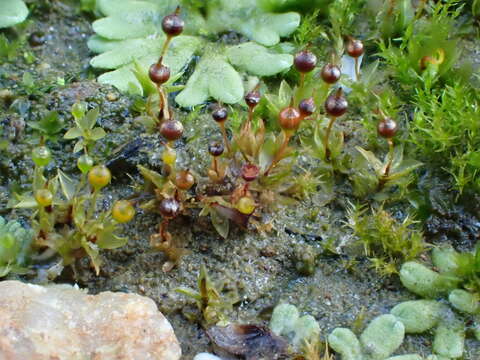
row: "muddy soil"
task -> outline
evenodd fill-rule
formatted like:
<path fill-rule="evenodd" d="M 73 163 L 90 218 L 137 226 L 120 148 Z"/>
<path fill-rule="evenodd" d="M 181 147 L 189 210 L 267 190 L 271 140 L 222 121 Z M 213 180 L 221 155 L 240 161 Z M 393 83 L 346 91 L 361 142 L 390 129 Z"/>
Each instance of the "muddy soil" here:
<path fill-rule="evenodd" d="M 354 240 L 350 230 L 344 225 L 346 208 L 349 200 L 344 190 L 340 199 L 320 192 L 310 199 L 298 202 L 294 207 L 279 207 L 268 216 L 274 228 L 268 233 L 247 232 L 233 228 L 227 241 L 217 235 L 207 219 L 184 215 L 170 224 L 174 236 L 181 240 L 189 251 L 177 268 L 167 273 L 163 272 L 164 255 L 150 250 L 149 237 L 157 229 L 159 218 L 155 214 L 139 212 L 134 223 L 124 227 L 130 242 L 124 248 L 103 253 L 105 262 L 100 275 L 96 277 L 85 261 L 79 268 L 76 281 L 94 293 L 107 290 L 133 292 L 152 297 L 171 322 L 182 345 L 185 360 L 190 360 L 198 352 L 211 350 L 210 343 L 203 329 L 186 318 L 196 313 L 193 302 L 174 290 L 181 286 L 195 288 L 201 264 L 206 264 L 211 277 L 222 285 L 225 293 L 238 292 L 238 300 L 229 316 L 233 320 L 248 323 L 265 323 L 272 308 L 280 302 L 288 302 L 318 319 L 324 336 L 337 326 L 350 326 L 359 318 L 364 319 L 363 325 L 375 316 L 387 312 L 398 302 L 415 297 L 404 289 L 396 278 L 381 278 L 371 269 L 367 259 L 358 255 L 354 265 L 352 252 L 345 252 L 343 248 Z M 33 14 L 25 34 L 40 32 L 44 34 L 45 44 L 35 47 L 25 44 L 15 60 L 0 67 L 0 90 L 7 89 L 13 93 L 12 98 L 1 100 L 0 123 L 4 126 L 3 137 L 10 144 L 0 157 L 0 215 L 26 220 L 26 213 L 7 209 L 9 191 L 27 189 L 32 167 L 29 155 L 35 141 L 25 123 L 36 120 L 49 110 L 56 110 L 67 119 L 70 107 L 76 100 L 87 101 L 91 107 L 100 105 L 101 115 L 100 123 L 110 134 L 96 149 L 109 163 L 114 175 L 114 181 L 107 191 L 104 206 L 108 207 L 115 199 L 135 194 L 131 185 L 143 183 L 134 166 L 139 164 L 158 169 L 160 165 L 160 145 L 156 136 L 147 135 L 134 121 L 136 114 L 130 109 L 134 100 L 118 93 L 115 89 L 97 84 L 88 63 L 90 55 L 85 42 L 91 34 L 90 19 L 71 5 L 56 1 L 50 6 Z M 455 205 L 441 179 L 434 176 L 436 187 L 429 187 L 431 211 L 425 221 L 425 231 L 429 242 L 452 242 L 460 249 L 471 248 L 479 233 L 478 208 Z M 201 174 L 208 159 L 205 149 L 215 125 L 206 114 L 185 124 L 187 142 L 181 144 L 180 162 Z M 52 172 L 59 166 L 68 173 L 75 173 L 75 156 L 71 154 L 72 144 L 61 140 L 56 144 L 50 144 L 56 161 L 47 169 Z M 313 275 L 304 277 L 297 271 L 298 251 L 308 251 L 317 253 L 317 265 Z M 427 354 L 433 337 L 428 335 L 408 338 L 402 350 Z M 45 90 L 32 94 L 25 93 L 19 84 L 25 72 L 31 72 L 35 81 L 45 85 Z M 465 360 L 480 359 L 480 347 L 469 340 Z M 33 53 L 36 61 L 28 65 L 23 55 L 26 51 Z M 57 282 L 74 281 L 67 271 Z M 405 213 L 407 204 L 396 206 L 397 214 Z M 332 240 L 338 253 L 333 255 L 329 250 Z M 347 121 L 346 128 L 355 126 Z"/>

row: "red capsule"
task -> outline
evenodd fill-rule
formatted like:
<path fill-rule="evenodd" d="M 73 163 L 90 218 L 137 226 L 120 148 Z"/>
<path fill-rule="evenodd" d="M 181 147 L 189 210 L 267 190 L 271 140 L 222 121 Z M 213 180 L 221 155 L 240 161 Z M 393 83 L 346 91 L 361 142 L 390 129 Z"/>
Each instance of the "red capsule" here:
<path fill-rule="evenodd" d="M 248 182 L 254 181 L 258 176 L 260 171 L 259 167 L 255 164 L 247 163 L 242 166 L 241 173 L 243 179 Z"/>
<path fill-rule="evenodd" d="M 161 201 L 159 206 L 159 210 L 162 216 L 169 219 L 174 218 L 179 215 L 181 207 L 179 201 L 173 198 L 166 198 Z"/>
<path fill-rule="evenodd" d="M 302 118 L 299 112 L 296 108 L 292 107 L 287 107 L 280 112 L 279 117 L 279 123 L 281 128 L 288 131 L 295 130 L 299 127 Z"/>
<path fill-rule="evenodd" d="M 149 76 L 151 80 L 152 81 L 157 84 L 162 84 L 168 81 L 170 77 L 170 69 L 166 66 L 160 63 L 155 63 L 150 66 L 149 71 Z"/>
<path fill-rule="evenodd" d="M 255 90 L 248 92 L 245 96 L 245 101 L 251 110 L 252 109 L 259 104 L 261 97 L 261 96 L 259 92 Z"/>
<path fill-rule="evenodd" d="M 162 136 L 166 138 L 167 140 L 172 141 L 179 139 L 182 136 L 184 128 L 181 122 L 176 120 L 168 120 L 170 121 L 165 121 L 161 124 L 160 128 L 160 132 Z"/>
<path fill-rule="evenodd" d="M 347 111 L 348 107 L 348 103 L 346 99 L 343 95 L 342 89 L 341 88 L 333 94 L 328 96 L 325 102 L 325 109 L 328 114 L 332 116 L 337 117 L 341 116 Z"/>
<path fill-rule="evenodd" d="M 317 57 L 311 52 L 307 50 L 303 50 L 295 55 L 294 61 L 294 65 L 297 70 L 302 73 L 307 73 L 313 70 L 315 67 L 317 63 Z"/>
<path fill-rule="evenodd" d="M 214 142 L 209 145 L 208 150 L 211 155 L 215 157 L 221 156 L 222 155 L 224 151 L 224 147 L 222 143 L 216 142 Z"/>
<path fill-rule="evenodd" d="M 340 68 L 336 65 L 332 64 L 327 64 L 322 68 L 321 72 L 321 76 L 324 81 L 329 84 L 333 84 L 337 82 L 340 78 L 341 76 L 341 72 Z"/>
<path fill-rule="evenodd" d="M 313 114 L 316 110 L 316 106 L 313 97 L 311 97 L 301 101 L 299 105 L 299 110 L 302 117 L 307 117 Z"/>
<path fill-rule="evenodd" d="M 178 188 L 182 190 L 188 190 L 194 185 L 195 181 L 195 179 L 193 175 L 187 170 L 183 170 L 181 171 L 180 171 L 176 174 L 175 183 L 177 187 Z"/>
<path fill-rule="evenodd" d="M 347 44 L 347 48 L 346 48 L 348 55 L 354 58 L 357 58 L 364 54 L 364 46 L 362 41 L 355 39 L 350 39 Z"/>
<path fill-rule="evenodd" d="M 390 138 L 394 137 L 398 130 L 398 126 L 396 122 L 392 119 L 388 117 L 387 117 L 383 119 L 378 123 L 377 130 L 379 135 L 385 138 Z"/>
<path fill-rule="evenodd" d="M 184 26 L 184 21 L 180 18 L 179 13 L 179 9 L 178 7 L 174 14 L 172 14 L 165 16 L 162 21 L 162 28 L 165 33 L 169 36 L 173 37 L 178 35 L 182 33 Z"/>
<path fill-rule="evenodd" d="M 228 112 L 226 108 L 222 107 L 219 107 L 213 111 L 212 114 L 212 118 L 217 122 L 224 122 L 228 117 Z"/>

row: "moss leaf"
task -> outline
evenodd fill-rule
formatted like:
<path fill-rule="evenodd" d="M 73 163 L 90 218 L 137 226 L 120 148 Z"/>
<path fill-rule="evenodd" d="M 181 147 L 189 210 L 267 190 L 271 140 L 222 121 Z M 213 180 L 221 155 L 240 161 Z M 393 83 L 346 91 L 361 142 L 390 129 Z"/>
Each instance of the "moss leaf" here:
<path fill-rule="evenodd" d="M 360 343 L 356 336 L 350 329 L 344 328 L 336 328 L 328 337 L 328 342 L 334 351 L 342 355 L 342 360 L 362 360 L 363 358 Z"/>
<path fill-rule="evenodd" d="M 230 30 L 234 30 L 259 43 L 266 46 L 272 46 L 278 43 L 281 37 L 290 35 L 300 25 L 300 15 L 295 12 L 291 12 L 279 14 L 266 12 L 257 6 L 256 0 L 246 0 L 233 2 L 229 0 L 221 0 L 210 6 L 208 22 L 211 29 L 216 32 L 221 32 Z"/>
<path fill-rule="evenodd" d="M 28 9 L 25 4 L 22 0 L 0 0 L 0 28 L 9 27 L 24 21 L 28 15 Z"/>
<path fill-rule="evenodd" d="M 391 314 L 395 316 L 404 324 L 406 333 L 421 333 L 430 329 L 436 325 L 440 319 L 442 308 L 442 304 L 433 300 L 419 300 L 415 301 L 409 301 L 403 302 L 397 305 L 391 310 Z"/>
<path fill-rule="evenodd" d="M 103 74 L 97 79 L 101 83 L 113 85 L 123 92 L 129 92 L 142 95 L 144 89 L 134 74 L 135 66 L 135 61 L 143 68 L 147 68 L 153 63 L 157 61 L 160 54 L 164 39 L 164 35 L 159 35 L 155 37 L 144 39 L 131 39 L 119 41 L 115 40 L 111 41 L 100 37 L 94 37 L 89 40 L 89 47 L 93 50 L 99 51 L 106 50 L 102 53 L 91 60 L 91 65 L 98 68 L 117 69 L 117 70 Z M 190 60 L 202 43 L 201 39 L 191 36 L 179 36 L 173 40 L 163 62 L 169 67 L 173 75 L 178 74 L 182 69 Z"/>
<path fill-rule="evenodd" d="M 229 48 L 226 53 L 231 64 L 254 75 L 263 76 L 271 76 L 288 69 L 293 65 L 293 56 L 289 54 L 279 54 L 261 45 L 252 42 L 248 42 Z"/>
<path fill-rule="evenodd" d="M 376 318 L 372 321 L 361 335 L 360 340 L 365 353 L 369 355 L 373 359 L 383 360 L 394 352 L 403 342 L 405 331 L 404 325 L 393 315 L 388 314 L 386 315 L 382 315 Z"/>
<path fill-rule="evenodd" d="M 237 71 L 228 63 L 223 55 L 211 53 L 204 56 L 187 83 L 185 88 L 176 98 L 176 102 L 183 107 L 190 107 L 204 102 L 210 97 L 227 104 L 232 104 L 241 100 L 244 92 L 242 80 Z"/>

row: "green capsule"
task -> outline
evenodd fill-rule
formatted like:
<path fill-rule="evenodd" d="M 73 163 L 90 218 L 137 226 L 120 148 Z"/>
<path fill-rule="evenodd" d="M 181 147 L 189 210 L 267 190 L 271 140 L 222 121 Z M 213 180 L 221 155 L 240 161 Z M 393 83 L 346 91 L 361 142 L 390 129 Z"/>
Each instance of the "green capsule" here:
<path fill-rule="evenodd" d="M 88 173 L 93 166 L 94 165 L 94 161 L 93 158 L 86 154 L 80 156 L 77 161 L 77 166 L 81 172 L 85 174 Z"/>
<path fill-rule="evenodd" d="M 40 146 L 33 149 L 32 154 L 32 159 L 37 166 L 45 166 L 49 164 L 52 158 L 50 150 L 45 146 Z"/>

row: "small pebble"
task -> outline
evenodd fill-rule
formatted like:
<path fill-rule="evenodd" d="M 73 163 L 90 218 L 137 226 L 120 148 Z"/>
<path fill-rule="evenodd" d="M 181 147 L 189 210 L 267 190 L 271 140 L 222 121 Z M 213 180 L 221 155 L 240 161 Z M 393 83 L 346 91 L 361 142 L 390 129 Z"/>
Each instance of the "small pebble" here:
<path fill-rule="evenodd" d="M 118 95 L 114 93 L 108 93 L 106 96 L 107 100 L 111 102 L 117 101 L 118 99 Z"/>
<path fill-rule="evenodd" d="M 196 355 L 193 360 L 222 360 L 222 359 L 216 356 L 209 353 L 200 353 Z"/>

